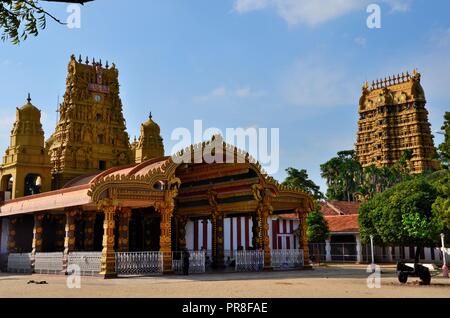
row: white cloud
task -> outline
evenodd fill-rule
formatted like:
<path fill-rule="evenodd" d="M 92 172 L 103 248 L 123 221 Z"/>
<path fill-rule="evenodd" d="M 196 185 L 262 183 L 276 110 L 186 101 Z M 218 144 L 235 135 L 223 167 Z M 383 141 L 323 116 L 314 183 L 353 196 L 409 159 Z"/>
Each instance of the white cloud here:
<path fill-rule="evenodd" d="M 239 0 L 235 2 L 234 7 L 234 8 L 237 12 L 242 13 L 261 9 L 265 8 L 269 4 L 269 0 Z"/>
<path fill-rule="evenodd" d="M 359 87 L 361 84 L 350 79 L 353 78 L 342 68 L 334 64 L 326 64 L 319 58 L 316 57 L 311 59 L 303 59 L 296 62 L 293 65 L 285 75 L 281 83 L 281 95 L 288 103 L 302 108 L 311 110 L 324 107 L 347 106 L 353 105 L 357 99 L 357 94 L 360 92 L 354 87 Z"/>
<path fill-rule="evenodd" d="M 236 89 L 232 90 L 227 89 L 225 86 L 219 86 L 207 94 L 193 97 L 193 101 L 196 103 L 204 103 L 216 99 L 228 97 L 245 98 L 255 97 L 259 97 L 263 96 L 267 93 L 262 90 L 256 90 L 258 91 L 253 90 L 249 87 L 240 87 Z"/>
<path fill-rule="evenodd" d="M 266 95 L 266 92 L 262 90 L 256 91 L 253 90 L 249 87 L 245 87 L 243 88 L 239 88 L 234 91 L 234 95 L 237 97 L 260 97 Z"/>
<path fill-rule="evenodd" d="M 382 1 L 384 2 L 390 6 L 391 12 L 406 12 L 410 10 L 412 4 L 412 0 L 386 0 Z"/>
<path fill-rule="evenodd" d="M 309 26 L 315 26 L 335 19 L 341 17 L 354 11 L 363 9 L 374 0 L 235 0 L 234 5 L 234 10 L 239 13 L 243 13 L 270 8 L 275 10 L 279 16 L 285 20 L 290 25 L 305 24 Z M 404 12 L 409 10 L 411 4 L 411 0 L 380 0 L 389 6 L 392 12 Z M 365 10 L 361 12 L 366 13 Z"/>
<path fill-rule="evenodd" d="M 216 98 L 225 96 L 227 94 L 227 90 L 226 87 L 222 86 L 221 86 L 212 90 L 212 91 L 205 95 L 197 96 L 193 97 L 193 101 L 197 103 L 203 103 Z"/>

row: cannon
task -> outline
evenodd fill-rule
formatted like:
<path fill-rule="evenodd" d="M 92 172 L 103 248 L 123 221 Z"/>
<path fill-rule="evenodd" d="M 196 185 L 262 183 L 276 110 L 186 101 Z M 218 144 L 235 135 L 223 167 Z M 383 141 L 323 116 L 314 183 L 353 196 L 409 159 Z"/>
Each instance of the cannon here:
<path fill-rule="evenodd" d="M 431 276 L 430 272 L 428 268 L 420 264 L 416 263 L 415 262 L 414 267 L 409 266 L 402 262 L 398 262 L 397 265 L 397 269 L 398 279 L 400 283 L 404 284 L 408 281 L 408 277 L 419 277 L 423 284 L 428 285 L 430 284 L 431 280 Z"/>

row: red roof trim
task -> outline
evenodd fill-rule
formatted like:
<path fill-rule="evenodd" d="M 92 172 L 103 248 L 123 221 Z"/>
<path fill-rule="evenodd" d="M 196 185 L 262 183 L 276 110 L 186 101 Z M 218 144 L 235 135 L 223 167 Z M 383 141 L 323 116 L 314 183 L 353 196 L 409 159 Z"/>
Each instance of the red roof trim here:
<path fill-rule="evenodd" d="M 6 205 L 10 203 L 14 203 L 33 199 L 38 198 L 46 197 L 54 195 L 67 193 L 85 189 L 89 189 L 90 185 L 86 184 L 87 185 L 84 185 L 57 190 L 42 193 L 34 195 L 27 196 L 6 201 L 1 205 Z"/>
<path fill-rule="evenodd" d="M 138 172 L 142 169 L 150 165 L 158 162 L 165 161 L 171 157 L 169 156 L 163 156 L 165 157 L 161 157 L 148 160 L 141 163 L 135 166 L 128 174 L 129 176 Z"/>

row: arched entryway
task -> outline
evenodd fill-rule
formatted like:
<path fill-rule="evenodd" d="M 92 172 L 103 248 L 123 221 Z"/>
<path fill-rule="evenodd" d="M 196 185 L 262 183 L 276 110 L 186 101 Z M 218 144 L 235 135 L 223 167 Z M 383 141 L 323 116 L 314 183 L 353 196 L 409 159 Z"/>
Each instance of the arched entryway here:
<path fill-rule="evenodd" d="M 42 177 L 38 174 L 29 174 L 25 177 L 24 188 L 24 196 L 34 195 L 37 194 L 41 193 L 42 179 Z"/>
<path fill-rule="evenodd" d="M 0 191 L 4 192 L 4 199 L 7 200 L 11 199 L 12 197 L 13 188 L 14 184 L 14 179 L 12 175 L 10 174 L 6 175 L 4 175 L 1 180 L 1 185 Z"/>

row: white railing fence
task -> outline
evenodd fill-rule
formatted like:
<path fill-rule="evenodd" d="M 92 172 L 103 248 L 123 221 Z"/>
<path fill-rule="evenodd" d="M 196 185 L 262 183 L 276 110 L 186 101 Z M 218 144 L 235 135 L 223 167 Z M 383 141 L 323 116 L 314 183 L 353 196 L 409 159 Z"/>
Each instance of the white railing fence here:
<path fill-rule="evenodd" d="M 95 275 L 101 272 L 101 252 L 71 252 L 68 256 L 68 266 L 75 265 L 79 266 L 82 275 Z"/>
<path fill-rule="evenodd" d="M 34 270 L 35 273 L 43 274 L 56 273 L 60 274 L 63 270 L 63 252 L 56 252 L 52 253 L 36 253 L 35 257 Z"/>
<path fill-rule="evenodd" d="M 31 273 L 32 271 L 31 260 L 31 253 L 10 253 L 8 256 L 8 261 L 7 270 L 8 272 L 17 273 Z"/>
<path fill-rule="evenodd" d="M 274 269 L 281 269 L 300 268 L 304 266 L 303 250 L 271 250 L 271 264 Z"/>
<path fill-rule="evenodd" d="M 189 251 L 189 273 L 204 273 L 206 270 L 205 262 L 206 258 L 206 251 Z M 183 271 L 184 252 L 178 252 L 176 251 L 172 253 L 172 268 L 174 272 L 179 273 Z"/>
<path fill-rule="evenodd" d="M 155 252 L 116 252 L 116 274 L 126 276 L 137 275 L 162 274 L 163 270 L 163 252 Z"/>
<path fill-rule="evenodd" d="M 264 250 L 244 250 L 242 251 L 236 251 L 235 255 L 235 270 L 241 272 L 245 272 L 262 271 L 264 263 Z"/>

